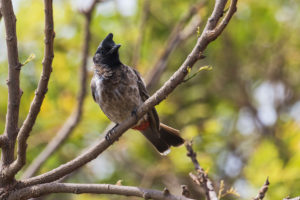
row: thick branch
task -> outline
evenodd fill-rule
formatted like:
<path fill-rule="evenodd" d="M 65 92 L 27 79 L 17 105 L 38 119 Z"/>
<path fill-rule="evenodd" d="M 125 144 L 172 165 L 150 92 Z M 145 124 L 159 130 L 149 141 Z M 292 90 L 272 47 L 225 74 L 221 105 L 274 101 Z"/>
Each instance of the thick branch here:
<path fill-rule="evenodd" d="M 192 148 L 192 144 L 191 142 L 187 142 L 186 144 L 186 148 L 188 152 L 187 157 L 188 155 L 191 159 L 194 165 L 196 172 L 197 170 L 197 175 L 193 175 L 191 172 L 190 175 L 194 182 L 203 188 L 205 192 L 206 200 L 218 200 L 217 194 L 210 179 L 209 179 L 207 174 L 204 170 L 200 165 L 197 159 L 196 154 Z"/>
<path fill-rule="evenodd" d="M 10 174 L 15 174 L 25 165 L 26 161 L 26 151 L 27 145 L 26 143 L 30 133 L 38 115 L 46 93 L 48 89 L 48 83 L 52 69 L 52 62 L 54 55 L 53 48 L 53 44 L 55 33 L 54 34 L 53 15 L 52 0 L 44 0 L 45 8 L 45 41 L 44 39 L 45 44 L 43 66 L 43 70 L 38 85 L 37 89 L 28 114 L 20 130 L 18 137 L 18 152 L 16 161 L 12 164 L 11 169 L 7 172 Z"/>
<path fill-rule="evenodd" d="M 196 23 L 194 22 L 191 23 L 185 27 L 184 26 L 191 17 L 194 16 L 205 3 L 206 2 L 202 2 L 200 3 L 192 6 L 183 16 L 175 26 L 172 31 L 163 51 L 155 62 L 154 66 L 147 77 L 146 76 L 147 88 L 150 92 L 151 91 L 157 83 L 167 66 L 167 63 L 168 59 L 173 51 L 177 46 L 186 40 L 192 35 L 195 34 L 197 27 L 200 25 L 201 21 L 199 17 L 194 19 L 198 20 L 197 21 Z"/>
<path fill-rule="evenodd" d="M 268 190 L 270 184 L 268 178 L 267 178 L 264 184 L 261 188 L 258 195 L 252 200 L 263 200 L 263 199 L 265 196 Z"/>
<path fill-rule="evenodd" d="M 86 11 L 82 11 L 85 17 L 84 31 L 84 37 L 82 51 L 82 58 L 81 65 L 79 73 L 80 78 L 79 87 L 80 87 L 77 99 L 77 105 L 72 113 L 57 133 L 55 137 L 50 141 L 42 152 L 37 156 L 24 173 L 22 177 L 25 178 L 29 178 L 33 176 L 40 168 L 45 162 L 59 147 L 69 136 L 75 128 L 79 123 L 81 119 L 82 115 L 84 100 L 86 96 L 87 74 L 87 63 L 89 52 L 89 43 L 91 36 L 90 26 L 91 22 L 92 14 L 98 0 L 94 0 L 91 5 Z"/>
<path fill-rule="evenodd" d="M 5 168 L 14 161 L 14 150 L 16 138 L 19 130 L 18 127 L 19 114 L 19 110 L 20 100 L 22 93 L 20 89 L 20 71 L 21 65 L 18 58 L 18 52 L 16 30 L 16 18 L 14 13 L 12 4 L 11 0 L 1 0 L 1 13 L 2 13 L 5 25 L 8 62 L 9 67 L 8 72 L 8 78 L 7 82 L 8 88 L 8 99 L 6 121 L 4 135 L 8 139 L 7 142 L 8 142 L 2 150 L 1 163 L 2 161 L 2 168 Z M 3 176 L 7 176 L 5 173 Z M 2 170 L 1 173 L 4 173 Z"/>
<path fill-rule="evenodd" d="M 201 36 L 198 40 L 196 45 L 192 51 L 181 66 L 165 84 L 153 95 L 142 104 L 136 111 L 136 115 L 129 118 L 114 129 L 114 134 L 110 137 L 111 143 L 104 139 L 100 140 L 98 144 L 88 150 L 84 153 L 73 160 L 50 171 L 46 173 L 20 182 L 19 187 L 29 186 L 54 181 L 68 174 L 82 166 L 88 162 L 94 159 L 111 145 L 115 141 L 128 129 L 134 125 L 137 121 L 141 117 L 152 108 L 159 103 L 169 95 L 184 79 L 188 72 L 188 68 L 191 68 L 195 63 L 201 56 L 201 52 L 203 52 L 209 43 L 207 36 L 206 38 L 207 33 L 204 31 Z M 226 5 L 221 1 L 217 0 L 216 2 L 215 9 L 219 9 L 220 5 Z M 213 15 L 221 16 L 218 12 L 214 11 L 212 17 L 213 18 L 218 18 Z M 209 21 L 206 26 L 207 28 L 211 22 Z M 220 12 L 223 12 L 224 7 L 222 8 Z"/>
<path fill-rule="evenodd" d="M 46 194 L 55 193 L 70 193 L 79 194 L 83 193 L 106 194 L 113 194 L 125 196 L 131 196 L 140 197 L 145 199 L 168 200 L 192 200 L 183 196 L 177 196 L 161 191 L 157 190 L 153 190 L 136 187 L 130 186 L 123 186 L 107 184 L 84 184 L 62 183 L 48 183 L 39 185 L 28 187 L 14 192 L 9 196 L 8 200 L 23 199 L 27 199 L 35 197 L 39 197 Z"/>

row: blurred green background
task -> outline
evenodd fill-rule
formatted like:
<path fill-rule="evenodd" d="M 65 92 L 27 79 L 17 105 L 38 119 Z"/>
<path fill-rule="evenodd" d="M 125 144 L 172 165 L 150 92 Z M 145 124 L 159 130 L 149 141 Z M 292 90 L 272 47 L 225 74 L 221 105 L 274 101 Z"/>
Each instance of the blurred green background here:
<path fill-rule="evenodd" d="M 163 122 L 182 130 L 182 137 L 193 140 L 200 164 L 206 169 L 217 188 L 223 179 L 226 187 L 234 187 L 244 200 L 254 197 L 268 176 L 271 183 L 266 199 L 281 199 L 289 195 L 296 196 L 300 195 L 300 25 L 300 3 L 296 0 L 248 0 L 239 0 L 237 12 L 221 36 L 208 47 L 204 54 L 206 58 L 197 63 L 191 72 L 195 73 L 199 67 L 208 65 L 213 67 L 213 71 L 203 71 L 187 82 L 182 84 L 164 101 L 156 107 Z M 115 183 L 119 180 L 123 180 L 122 184 L 161 189 L 165 186 L 177 195 L 181 193 L 180 185 L 187 184 L 196 195 L 201 192 L 193 185 L 188 174 L 194 167 L 187 156 L 184 146 L 173 148 L 171 153 L 165 157 L 161 157 L 142 135 L 135 131 L 130 130 L 116 143 L 103 154 L 68 178 L 67 182 L 94 183 Z M 91 1 L 64 1 L 54 0 L 55 54 L 49 88 L 43 106 L 29 140 L 27 163 L 31 162 L 55 135 L 75 107 L 79 83 L 78 72 L 81 59 L 81 50 L 83 42 L 83 27 L 84 17 L 78 10 L 86 8 Z M 144 0 L 115 0 L 98 4 L 94 13 L 91 26 L 92 36 L 88 63 L 90 80 L 92 73 L 92 57 L 99 43 L 109 32 L 113 32 L 116 43 L 121 43 L 120 54 L 123 63 L 131 65 L 137 39 L 141 33 L 140 26 L 143 10 Z M 24 62 L 31 53 L 37 57 L 22 68 L 21 79 L 21 87 L 24 92 L 21 102 L 20 125 L 26 116 L 42 70 L 44 17 L 42 1 L 30 0 L 13 1 L 17 19 L 17 31 L 20 61 Z M 182 16 L 196 0 L 182 1 L 165 0 L 161 1 L 150 1 L 148 18 L 143 33 L 140 58 L 137 68 L 144 77 L 150 71 L 159 55 L 163 50 L 171 31 Z M 46 172 L 73 158 L 97 139 L 110 122 L 92 99 L 90 91 L 85 102 L 83 117 L 80 123 L 67 141 L 54 155 L 50 157 L 39 173 Z M 0 131 L 4 130 L 7 101 L 7 65 L 4 23 L 0 21 Z M 170 57 L 166 69 L 156 87 L 160 87 L 181 64 L 196 43 L 196 31 L 190 38 L 177 47 Z M 46 199 L 125 199 L 125 197 L 100 195 L 56 195 L 49 195 Z M 213 1 L 207 1 L 197 14 L 205 21 L 213 8 Z M 223 199 L 233 199 L 238 197 L 228 196 Z M 202 23 L 200 31 L 204 28 Z"/>

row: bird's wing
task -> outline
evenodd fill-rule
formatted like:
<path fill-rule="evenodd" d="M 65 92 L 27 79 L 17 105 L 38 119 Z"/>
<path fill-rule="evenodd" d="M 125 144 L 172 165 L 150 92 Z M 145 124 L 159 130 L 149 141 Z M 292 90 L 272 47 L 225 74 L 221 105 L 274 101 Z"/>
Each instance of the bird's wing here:
<path fill-rule="evenodd" d="M 144 83 L 139 73 L 139 72 L 134 69 L 133 70 L 137 77 L 137 83 L 139 91 L 140 94 L 143 101 L 146 101 L 149 97 L 149 95 L 146 88 Z M 159 131 L 160 124 L 158 115 L 156 109 L 153 107 L 149 113 L 148 111 L 149 120 L 151 127 L 155 127 L 157 131 L 158 129 Z"/>
<path fill-rule="evenodd" d="M 91 85 L 91 90 L 94 101 L 97 102 L 96 99 L 95 95 L 96 91 L 96 87 L 95 82 L 92 78 L 91 84 L 90 87 Z"/>

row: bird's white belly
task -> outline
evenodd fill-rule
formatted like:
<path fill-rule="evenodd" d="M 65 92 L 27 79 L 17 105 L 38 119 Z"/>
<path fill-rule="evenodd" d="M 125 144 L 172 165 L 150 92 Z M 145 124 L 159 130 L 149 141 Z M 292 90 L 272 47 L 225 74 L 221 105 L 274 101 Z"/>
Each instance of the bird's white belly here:
<path fill-rule="evenodd" d="M 124 87 L 126 86 L 121 87 L 120 85 L 114 87 L 106 82 L 105 82 L 103 78 L 97 78 L 99 79 L 95 79 L 96 83 L 96 88 L 95 97 L 97 102 L 104 113 L 110 120 L 116 123 L 120 123 L 125 120 L 131 116 L 133 110 L 137 108 L 142 102 L 140 98 L 139 93 L 130 95 L 129 91 L 129 87 Z"/>

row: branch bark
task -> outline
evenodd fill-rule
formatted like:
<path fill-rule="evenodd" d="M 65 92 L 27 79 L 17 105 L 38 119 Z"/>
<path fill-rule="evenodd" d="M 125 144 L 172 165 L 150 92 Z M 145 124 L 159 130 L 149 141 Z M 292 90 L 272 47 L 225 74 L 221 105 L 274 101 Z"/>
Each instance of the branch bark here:
<path fill-rule="evenodd" d="M 15 143 L 18 132 L 19 109 L 20 101 L 22 93 L 20 89 L 20 73 L 21 65 L 19 61 L 18 54 L 17 40 L 16 29 L 16 19 L 13 8 L 11 0 L 1 0 L 1 13 L 2 13 L 5 25 L 6 36 L 6 40 L 8 59 L 8 78 L 7 82 L 8 88 L 8 100 L 6 120 L 5 129 L 3 137 L 6 141 L 5 147 L 2 144 L 1 169 L 1 177 L 4 177 L 0 182 L 0 184 L 7 182 L 7 179 L 11 179 L 14 177 L 9 176 L 4 172 L 8 167 L 14 160 L 14 153 Z"/>
<path fill-rule="evenodd" d="M 190 173 L 190 175 L 194 182 L 203 188 L 205 192 L 205 195 L 207 200 L 218 200 L 217 194 L 214 187 L 212 182 L 208 177 L 207 173 L 204 170 L 200 165 L 197 159 L 196 154 L 193 149 L 192 147 L 192 143 L 190 142 L 186 142 L 186 148 L 188 152 L 187 156 L 190 157 L 194 165 L 196 172 L 197 170 L 197 175 Z"/>
<path fill-rule="evenodd" d="M 270 184 L 268 178 L 267 178 L 264 184 L 261 188 L 258 195 L 252 200 L 263 200 L 263 199 L 265 196 L 268 190 Z"/>
<path fill-rule="evenodd" d="M 47 183 L 43 184 L 29 187 L 14 192 L 9 196 L 8 200 L 23 199 L 27 199 L 35 197 L 39 197 L 46 194 L 55 193 L 68 193 L 79 194 L 83 193 L 106 194 L 113 194 L 125 196 L 131 196 L 140 197 L 145 199 L 168 200 L 192 200 L 183 196 L 176 196 L 169 193 L 163 191 L 146 189 L 137 187 L 129 186 L 123 186 L 107 184 L 84 184 L 62 183 Z"/>
<path fill-rule="evenodd" d="M 86 152 L 69 162 L 60 166 L 59 167 L 41 175 L 31 178 L 20 181 L 18 185 L 18 188 L 26 187 L 38 184 L 54 181 L 68 174 L 82 166 L 88 162 L 94 159 L 105 150 L 115 142 L 122 134 L 136 123 L 139 118 L 140 118 L 153 107 L 159 103 L 163 100 L 183 81 L 185 77 L 188 73 L 188 69 L 192 67 L 196 62 L 197 60 L 201 58 L 201 54 L 205 49 L 209 43 L 218 37 L 222 33 L 220 32 L 212 37 L 208 37 L 208 32 L 214 29 L 223 13 L 226 2 L 226 0 L 216 0 L 215 6 L 212 14 L 206 25 L 204 30 L 201 35 L 198 39 L 197 43 L 182 65 L 164 85 L 153 95 L 142 104 L 136 111 L 136 115 L 129 118 L 114 129 L 114 133 L 111 137 L 111 142 L 109 142 L 104 139 L 100 140 L 100 142 Z M 230 6 L 228 13 L 232 12 L 231 15 L 235 12 Z M 231 0 L 236 3 L 238 0 Z M 223 29 L 227 26 L 225 25 Z"/>
<path fill-rule="evenodd" d="M 20 130 L 18 137 L 18 149 L 17 158 L 14 162 L 9 168 L 10 169 L 6 172 L 11 175 L 15 175 L 26 163 L 26 155 L 27 143 L 26 143 L 33 126 L 34 126 L 38 113 L 39 115 L 40 109 L 48 89 L 48 83 L 52 69 L 52 63 L 54 55 L 53 48 L 53 43 L 55 34 L 54 32 L 53 15 L 52 0 L 44 0 L 45 10 L 45 41 L 44 39 L 45 44 L 43 64 L 43 70 L 38 85 L 37 89 L 28 114 Z"/>
<path fill-rule="evenodd" d="M 80 87 L 77 99 L 77 104 L 72 113 L 57 133 L 56 135 L 45 148 L 34 160 L 28 167 L 21 178 L 29 178 L 33 176 L 40 168 L 45 162 L 61 145 L 69 136 L 79 123 L 81 119 L 83 110 L 83 106 L 87 91 L 87 63 L 89 52 L 89 44 L 91 36 L 90 26 L 93 12 L 95 8 L 97 3 L 101 1 L 98 0 L 94 0 L 90 6 L 87 10 L 81 11 L 85 17 L 84 30 L 84 36 L 82 52 L 82 57 L 81 66 L 79 71 L 80 83 L 79 87 Z"/>

